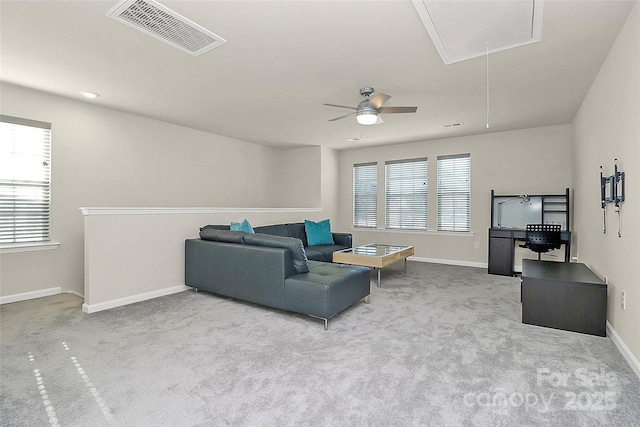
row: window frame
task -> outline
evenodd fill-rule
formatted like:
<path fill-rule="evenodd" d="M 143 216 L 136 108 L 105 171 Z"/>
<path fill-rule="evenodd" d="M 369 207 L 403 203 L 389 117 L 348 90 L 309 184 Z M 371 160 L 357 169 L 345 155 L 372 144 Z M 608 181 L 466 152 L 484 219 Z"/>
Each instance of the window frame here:
<path fill-rule="evenodd" d="M 428 172 L 428 157 L 385 161 L 385 228 L 392 230 L 428 230 L 428 197 L 429 193 Z M 415 174 L 414 178 L 407 178 L 407 174 Z M 415 191 L 422 188 L 424 191 Z"/>
<path fill-rule="evenodd" d="M 471 232 L 471 161 L 470 152 L 452 155 L 437 156 L 437 231 L 450 232 Z"/>
<path fill-rule="evenodd" d="M 0 253 L 21 252 L 25 251 L 55 249 L 59 244 L 51 241 L 51 123 L 4 115 L 0 115 L 0 124 L 4 131 L 11 133 L 11 138 L 5 140 L 6 146 L 1 147 L 7 165 L 15 165 L 30 158 L 31 163 L 23 163 L 22 168 L 14 167 L 8 168 L 4 171 L 13 171 L 0 176 L 0 232 Z M 33 131 L 22 127 L 44 130 L 43 135 L 35 135 L 30 152 L 17 150 L 15 133 Z M 24 171 L 24 164 L 36 164 L 42 162 L 35 168 L 33 173 L 25 175 L 16 171 Z"/>
<path fill-rule="evenodd" d="M 353 164 L 353 217 L 352 222 L 354 228 L 377 228 L 378 218 L 377 212 L 378 192 L 378 166 L 377 162 Z M 359 190 L 365 190 L 373 182 L 373 191 L 368 192 Z M 363 173 L 363 179 L 358 178 L 358 172 L 360 169 Z M 367 178 L 367 174 L 372 172 L 372 177 Z M 370 200 L 373 193 L 373 201 Z M 362 205 L 362 209 L 358 208 Z"/>

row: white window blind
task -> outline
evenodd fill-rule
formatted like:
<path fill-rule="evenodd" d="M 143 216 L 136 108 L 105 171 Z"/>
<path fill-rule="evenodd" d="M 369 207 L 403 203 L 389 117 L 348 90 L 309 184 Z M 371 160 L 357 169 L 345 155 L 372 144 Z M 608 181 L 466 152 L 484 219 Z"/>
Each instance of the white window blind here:
<path fill-rule="evenodd" d="M 470 231 L 470 154 L 459 154 L 461 155 L 442 156 L 438 156 L 437 163 L 438 227 L 438 231 L 457 231 L 466 232 Z"/>
<path fill-rule="evenodd" d="M 50 212 L 50 165 L 51 125 L 47 123 L 0 115 L 0 244 L 43 242 L 50 240 L 49 228 Z"/>
<path fill-rule="evenodd" d="M 353 166 L 354 176 L 354 187 L 353 191 L 354 197 L 354 212 L 353 223 L 354 227 L 377 227 L 377 163 L 367 163 L 363 164 L 357 164 Z"/>
<path fill-rule="evenodd" d="M 427 229 L 428 166 L 426 158 L 385 162 L 386 184 L 385 202 L 386 210 L 386 228 L 403 229 Z"/>

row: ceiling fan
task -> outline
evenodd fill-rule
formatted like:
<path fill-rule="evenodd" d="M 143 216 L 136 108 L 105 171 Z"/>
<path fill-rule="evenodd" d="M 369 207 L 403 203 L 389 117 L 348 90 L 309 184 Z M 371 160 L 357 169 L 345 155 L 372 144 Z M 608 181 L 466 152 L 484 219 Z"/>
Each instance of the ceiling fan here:
<path fill-rule="evenodd" d="M 328 106 L 351 109 L 355 111 L 345 115 L 328 120 L 331 121 L 337 121 L 355 114 L 356 120 L 360 125 L 371 125 L 378 124 L 383 122 L 378 114 L 401 113 L 415 113 L 418 107 L 382 107 L 389 100 L 391 96 L 383 93 L 379 93 L 371 97 L 374 93 L 374 87 L 364 87 L 360 89 L 360 93 L 365 99 L 359 103 L 357 108 L 347 106 L 332 104 L 322 104 Z"/>

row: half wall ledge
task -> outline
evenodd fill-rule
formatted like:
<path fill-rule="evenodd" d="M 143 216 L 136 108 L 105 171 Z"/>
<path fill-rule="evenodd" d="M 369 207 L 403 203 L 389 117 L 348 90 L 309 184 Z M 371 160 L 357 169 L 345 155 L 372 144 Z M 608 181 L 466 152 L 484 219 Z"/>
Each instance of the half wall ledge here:
<path fill-rule="evenodd" d="M 258 225 L 289 222 L 299 222 L 305 219 L 318 220 L 324 214 L 322 208 L 259 208 L 217 207 L 81 207 L 84 221 L 84 312 L 91 313 L 166 295 L 184 290 L 184 262 L 185 240 L 198 236 L 199 228 L 205 225 L 227 223 L 247 218 L 252 224 Z"/>
<path fill-rule="evenodd" d="M 79 207 L 80 210 L 84 216 L 97 215 L 151 215 L 174 214 L 218 214 L 243 213 L 321 213 L 323 208 L 251 208 L 229 207 Z"/>

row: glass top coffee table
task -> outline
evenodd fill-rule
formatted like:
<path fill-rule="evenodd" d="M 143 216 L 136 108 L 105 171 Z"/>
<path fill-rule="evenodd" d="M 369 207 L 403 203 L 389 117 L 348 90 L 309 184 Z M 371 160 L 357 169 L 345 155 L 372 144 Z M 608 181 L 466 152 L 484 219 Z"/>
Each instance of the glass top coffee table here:
<path fill-rule="evenodd" d="M 380 287 L 380 270 L 385 267 L 400 260 L 404 260 L 404 271 L 406 274 L 406 258 L 414 254 L 414 246 L 405 246 L 381 244 L 369 244 L 366 245 L 334 252 L 333 257 L 333 262 L 347 264 L 371 267 L 377 270 L 378 287 Z"/>

